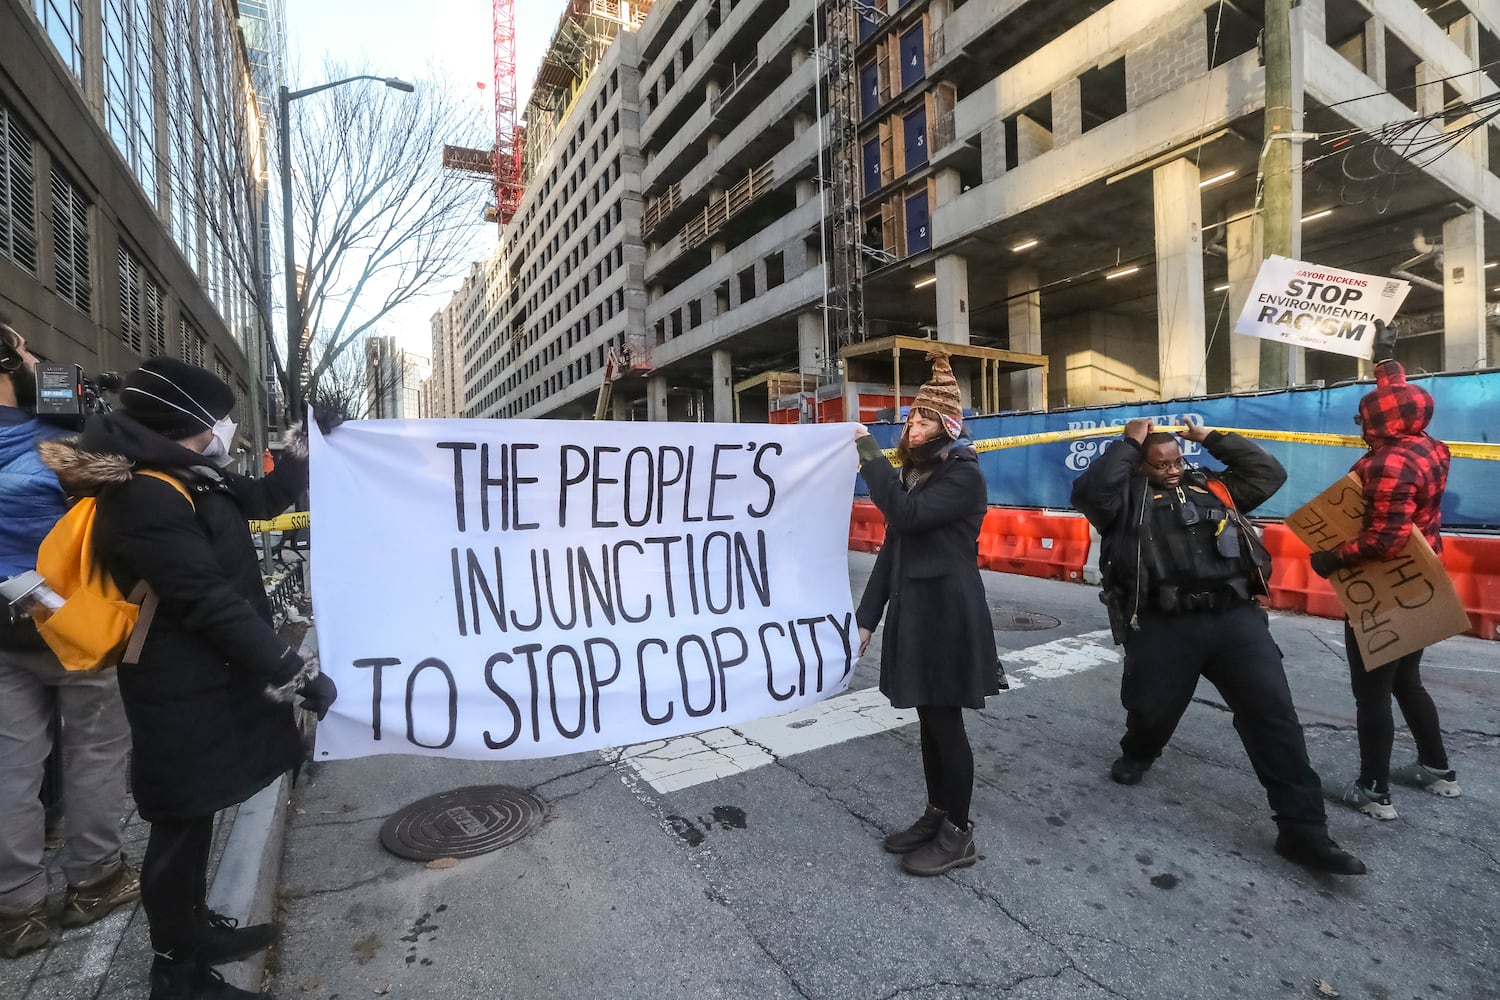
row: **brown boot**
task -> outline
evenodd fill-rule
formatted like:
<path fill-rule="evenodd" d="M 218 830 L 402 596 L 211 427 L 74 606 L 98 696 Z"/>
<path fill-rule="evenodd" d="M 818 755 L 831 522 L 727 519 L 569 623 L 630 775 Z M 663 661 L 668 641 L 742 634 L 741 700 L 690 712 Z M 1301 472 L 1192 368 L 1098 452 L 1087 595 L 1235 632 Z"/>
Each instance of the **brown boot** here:
<path fill-rule="evenodd" d="M 0 917 L 0 957 L 13 959 L 46 946 L 50 943 L 52 935 L 47 919 L 46 901 L 43 900 L 27 910 L 10 917 Z"/>
<path fill-rule="evenodd" d="M 907 854 L 919 848 L 934 838 L 947 815 L 945 811 L 929 804 L 923 815 L 905 830 L 893 833 L 884 838 L 883 845 L 886 851 L 896 854 Z"/>
<path fill-rule="evenodd" d="M 81 927 L 100 919 L 119 906 L 137 900 L 141 894 L 139 872 L 123 860 L 114 872 L 90 885 L 80 887 L 68 886 L 58 923 L 65 927 Z"/>
<path fill-rule="evenodd" d="M 974 864 L 977 859 L 977 851 L 973 838 L 974 826 L 971 821 L 962 831 L 946 819 L 941 824 L 936 836 L 926 844 L 902 858 L 902 868 L 908 873 L 920 876 L 936 876 L 957 868 Z"/>

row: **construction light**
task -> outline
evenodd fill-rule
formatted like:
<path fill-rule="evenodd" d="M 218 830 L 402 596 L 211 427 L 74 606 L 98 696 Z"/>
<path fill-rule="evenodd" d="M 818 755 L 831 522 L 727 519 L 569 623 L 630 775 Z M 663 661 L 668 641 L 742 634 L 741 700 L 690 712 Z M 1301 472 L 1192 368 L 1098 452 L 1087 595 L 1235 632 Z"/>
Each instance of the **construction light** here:
<path fill-rule="evenodd" d="M 1238 169 L 1229 169 L 1200 182 L 1200 188 L 1206 188 L 1230 179 L 1237 175 Z"/>
<path fill-rule="evenodd" d="M 1230 287 L 1228 283 L 1216 286 L 1213 290 L 1215 293 L 1227 291 Z"/>
<path fill-rule="evenodd" d="M 935 275 L 923 279 L 914 285 L 914 289 L 920 289 L 936 283 L 937 279 Z"/>
<path fill-rule="evenodd" d="M 1332 208 L 1321 210 L 1302 217 L 1301 222 L 1306 223 L 1319 220 L 1327 217 L 1334 213 Z"/>
<path fill-rule="evenodd" d="M 1033 238 L 1011 247 L 1011 252 L 1016 253 L 1022 252 L 1033 248 L 1039 244 L 1039 239 Z"/>
<path fill-rule="evenodd" d="M 1138 266 L 1133 266 L 1105 274 L 1106 280 L 1112 280 L 1130 275 L 1136 273 L 1142 269 Z"/>
<path fill-rule="evenodd" d="M 1483 266 L 1487 269 L 1491 269 L 1497 266 L 1500 262 L 1488 262 Z"/>

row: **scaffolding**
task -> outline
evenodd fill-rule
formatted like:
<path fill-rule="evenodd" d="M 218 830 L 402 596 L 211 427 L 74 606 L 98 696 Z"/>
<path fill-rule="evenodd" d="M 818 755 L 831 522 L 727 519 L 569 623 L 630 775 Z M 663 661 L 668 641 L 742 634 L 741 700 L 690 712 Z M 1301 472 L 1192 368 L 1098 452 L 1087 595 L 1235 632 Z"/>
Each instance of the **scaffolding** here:
<path fill-rule="evenodd" d="M 536 174 L 552 145 L 575 101 L 619 32 L 640 28 L 652 6 L 652 0 L 569 0 L 549 43 L 525 110 L 523 127 L 520 131 L 522 185 L 528 184 Z"/>
<path fill-rule="evenodd" d="M 831 382 L 835 375 L 833 365 L 843 350 L 865 340 L 861 250 L 862 226 L 860 211 L 860 150 L 858 132 L 858 88 L 855 61 L 861 3 L 857 0 L 827 0 L 822 6 L 826 32 L 820 76 L 826 76 L 828 99 L 826 161 L 820 161 L 820 178 L 826 193 L 825 265 L 829 274 L 824 316 L 834 348 L 824 360 L 825 374 Z"/>

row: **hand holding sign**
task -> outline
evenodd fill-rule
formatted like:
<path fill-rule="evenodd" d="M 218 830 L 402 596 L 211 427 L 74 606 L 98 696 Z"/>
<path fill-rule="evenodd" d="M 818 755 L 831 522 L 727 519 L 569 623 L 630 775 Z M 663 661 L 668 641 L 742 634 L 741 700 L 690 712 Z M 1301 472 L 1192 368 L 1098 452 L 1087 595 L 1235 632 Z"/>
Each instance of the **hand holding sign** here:
<path fill-rule="evenodd" d="M 1395 347 L 1398 336 L 1398 325 L 1393 321 L 1389 323 L 1376 319 L 1375 324 L 1374 349 L 1371 359 L 1377 362 L 1394 358 Z"/>

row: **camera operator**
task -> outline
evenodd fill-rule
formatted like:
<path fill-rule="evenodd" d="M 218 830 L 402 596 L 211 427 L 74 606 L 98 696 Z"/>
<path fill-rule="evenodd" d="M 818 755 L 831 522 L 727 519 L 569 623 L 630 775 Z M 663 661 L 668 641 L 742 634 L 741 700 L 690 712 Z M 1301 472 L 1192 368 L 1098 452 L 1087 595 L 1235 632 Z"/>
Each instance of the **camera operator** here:
<path fill-rule="evenodd" d="M 48 885 L 44 861 L 45 819 L 39 792 L 52 744 L 51 725 L 55 708 L 63 721 L 59 732 L 66 831 L 63 869 L 69 885 L 59 923 L 66 927 L 86 925 L 139 896 L 139 876 L 121 854 L 128 733 L 114 672 L 67 672 L 25 616 L 14 622 L 0 604 L 0 956 L 11 959 L 45 946 L 52 940 L 46 905 Z M 34 569 L 39 543 L 67 509 L 67 499 L 53 472 L 43 464 L 36 448 L 40 441 L 65 435 L 67 431 L 36 419 L 36 360 L 17 331 L 0 322 L 0 580 Z"/>

